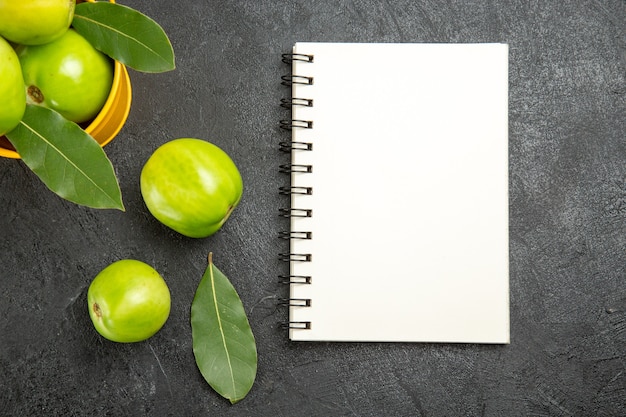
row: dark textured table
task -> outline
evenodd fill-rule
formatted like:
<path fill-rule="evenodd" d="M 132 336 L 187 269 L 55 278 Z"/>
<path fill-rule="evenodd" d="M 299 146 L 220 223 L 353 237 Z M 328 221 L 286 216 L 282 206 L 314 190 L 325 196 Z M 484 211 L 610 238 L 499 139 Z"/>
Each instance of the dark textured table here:
<path fill-rule="evenodd" d="M 516 1 L 265 1 L 126 1 L 120 1 L 158 20 L 171 38 L 177 57 L 177 70 L 163 74 L 131 73 L 134 100 L 128 121 L 116 139 L 105 148 L 118 173 L 127 211 L 99 211 L 73 205 L 55 196 L 19 161 L 0 158 L 0 415 L 222 416 L 626 416 L 626 81 L 626 2 L 618 0 Z M 277 257 L 288 245 L 277 234 L 288 226 L 277 210 L 288 202 L 277 190 L 289 180 L 277 168 L 285 159 L 277 144 L 286 137 L 278 122 L 287 115 L 278 102 L 289 93 L 279 80 L 288 70 L 279 57 L 297 41 L 414 42 L 505 42 L 510 44 L 510 253 L 511 345 L 502 346 L 441 344 L 291 343 L 281 325 L 288 313 L 276 301 L 288 293 L 276 278 L 288 268 Z M 144 207 L 138 184 L 141 167 L 154 149 L 170 139 L 188 136 L 211 140 L 229 153 L 240 168 L 245 186 L 243 201 L 221 232 L 207 239 L 186 239 L 156 222 Z M 210 389 L 196 368 L 192 351 L 190 305 L 209 253 L 238 289 L 257 340 L 259 359 L 257 381 L 247 398 L 233 406 Z M 135 344 L 115 344 L 96 334 L 87 315 L 86 292 L 91 279 L 108 264 L 122 258 L 137 258 L 154 266 L 166 278 L 172 293 L 172 312 L 166 326 L 150 340 Z"/>

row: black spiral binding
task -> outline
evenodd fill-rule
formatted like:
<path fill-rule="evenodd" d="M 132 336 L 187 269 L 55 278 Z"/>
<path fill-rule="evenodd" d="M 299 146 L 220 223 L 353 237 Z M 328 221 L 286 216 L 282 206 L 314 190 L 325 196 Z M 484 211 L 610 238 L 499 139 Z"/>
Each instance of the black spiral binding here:
<path fill-rule="evenodd" d="M 312 193 L 312 187 L 295 186 L 292 186 L 288 187 L 280 187 L 278 192 L 282 195 L 298 194 L 307 195 L 311 195 Z"/>
<path fill-rule="evenodd" d="M 309 142 L 299 142 L 291 140 L 279 142 L 280 151 L 288 153 L 295 151 L 313 151 L 313 144 Z M 280 127 L 285 130 L 302 129 L 313 129 L 313 121 L 289 118 L 280 122 Z M 313 77 L 291 74 L 281 77 L 281 84 L 291 87 L 293 84 L 312 85 L 314 81 Z M 296 275 L 279 275 L 280 282 L 287 285 L 310 285 L 312 281 L 312 276 Z M 287 218 L 296 217 L 313 217 L 312 209 L 288 207 L 279 209 L 280 215 Z M 295 106 L 313 107 L 313 100 L 308 98 L 290 97 L 281 100 L 281 106 L 290 110 Z M 288 163 L 280 165 L 280 172 L 288 174 L 295 173 L 312 173 L 314 168 L 310 165 L 305 165 Z M 284 195 L 298 194 L 303 195 L 312 195 L 313 187 L 291 185 L 280 187 L 279 194 Z M 311 262 L 312 254 L 292 253 L 279 253 L 279 260 L 286 262 Z M 311 231 L 295 231 L 291 230 L 279 232 L 279 237 L 290 241 L 294 239 L 312 239 L 313 235 Z M 311 299 L 305 298 L 284 298 L 280 300 L 280 304 L 290 307 L 301 307 L 305 308 L 311 306 Z M 282 62 L 291 65 L 294 61 L 313 62 L 313 55 L 291 53 L 282 55 Z M 311 321 L 287 321 L 283 327 L 290 329 L 311 329 Z"/>
<path fill-rule="evenodd" d="M 282 54 L 282 62 L 291 65 L 293 61 L 297 61 L 312 62 L 314 61 L 314 56 L 312 55 L 303 54 L 291 53 L 285 53 L 287 54 Z"/>

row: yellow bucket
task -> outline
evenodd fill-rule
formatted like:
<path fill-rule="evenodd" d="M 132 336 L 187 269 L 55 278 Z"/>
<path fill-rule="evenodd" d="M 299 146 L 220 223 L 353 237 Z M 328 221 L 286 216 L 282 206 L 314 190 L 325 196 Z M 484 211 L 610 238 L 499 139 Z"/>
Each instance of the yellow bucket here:
<path fill-rule="evenodd" d="M 83 130 L 89 134 L 102 146 L 110 142 L 119 132 L 125 123 L 129 113 L 132 99 L 132 92 L 129 74 L 125 66 L 118 61 L 114 61 L 114 73 L 111 91 L 105 103 L 99 113 Z M 6 137 L 2 136 L 0 139 L 0 157 L 19 159 L 20 157 Z"/>
<path fill-rule="evenodd" d="M 96 139 L 101 146 L 108 144 L 119 132 L 125 123 L 130 111 L 132 96 L 132 91 L 129 74 L 125 66 L 117 61 L 115 61 L 114 74 L 111 91 L 99 114 L 94 119 L 85 129 L 86 132 Z"/>

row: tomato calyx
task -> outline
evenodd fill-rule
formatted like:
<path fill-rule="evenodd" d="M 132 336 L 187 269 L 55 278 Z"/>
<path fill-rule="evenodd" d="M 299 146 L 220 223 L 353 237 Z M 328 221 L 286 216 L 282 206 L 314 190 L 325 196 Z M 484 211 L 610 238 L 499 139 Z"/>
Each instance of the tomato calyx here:
<path fill-rule="evenodd" d="M 43 102 L 44 100 L 44 96 L 40 89 L 36 86 L 34 85 L 30 85 L 27 89 L 27 95 L 29 100 L 34 103 L 38 104 Z"/>
<path fill-rule="evenodd" d="M 102 311 L 100 307 L 97 302 L 94 302 L 93 307 L 92 307 L 95 314 L 98 318 L 101 318 L 102 316 Z"/>

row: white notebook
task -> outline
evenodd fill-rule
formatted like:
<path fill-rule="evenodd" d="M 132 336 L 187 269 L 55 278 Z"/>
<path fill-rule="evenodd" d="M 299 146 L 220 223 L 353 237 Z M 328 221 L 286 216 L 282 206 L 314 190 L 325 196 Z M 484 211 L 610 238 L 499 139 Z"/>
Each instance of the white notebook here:
<path fill-rule="evenodd" d="M 291 208 L 282 211 L 290 220 L 290 253 L 281 256 L 290 263 L 289 339 L 296 341 L 328 341 L 509 343 L 508 210 L 508 46 L 504 44 L 390 44 L 296 43 L 292 52 L 282 58 L 291 64 L 291 74 L 282 78 L 291 85 L 292 98 L 283 102 L 291 108 L 291 119 L 281 122 L 291 133 L 290 142 L 284 146 L 292 157 L 282 169 L 291 172 Z"/>

